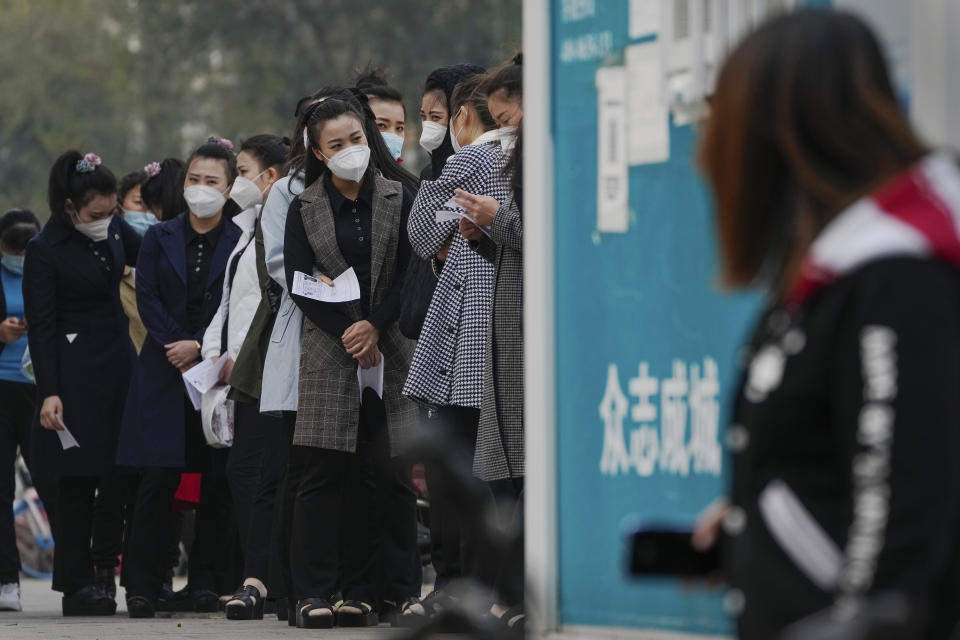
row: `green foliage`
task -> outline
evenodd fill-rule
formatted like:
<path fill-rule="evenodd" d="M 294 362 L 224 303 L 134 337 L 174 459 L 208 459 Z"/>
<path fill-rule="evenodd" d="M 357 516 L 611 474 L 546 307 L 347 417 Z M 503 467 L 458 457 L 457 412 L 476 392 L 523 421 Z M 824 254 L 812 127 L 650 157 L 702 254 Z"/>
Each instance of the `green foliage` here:
<path fill-rule="evenodd" d="M 289 136 L 296 99 L 325 85 L 352 83 L 357 71 L 368 65 L 384 68 L 391 83 L 404 93 L 409 122 L 406 147 L 412 150 L 419 134 L 418 119 L 420 91 L 427 74 L 438 66 L 467 61 L 491 67 L 511 57 L 520 46 L 520 0 L 159 0 L 0 0 L 0 211 L 16 206 L 28 206 L 44 219 L 47 171 L 57 155 L 68 148 L 97 152 L 118 176 L 168 156 L 183 157 L 211 133 L 238 141 L 263 131 Z"/>

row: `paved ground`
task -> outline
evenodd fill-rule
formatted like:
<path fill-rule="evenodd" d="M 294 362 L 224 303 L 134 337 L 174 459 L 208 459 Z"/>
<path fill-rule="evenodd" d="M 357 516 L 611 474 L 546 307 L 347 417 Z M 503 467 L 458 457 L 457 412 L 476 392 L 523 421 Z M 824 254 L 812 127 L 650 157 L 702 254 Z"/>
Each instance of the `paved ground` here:
<path fill-rule="evenodd" d="M 43 639 L 95 640 L 168 637 L 185 640 L 219 638 L 242 640 L 259 640 L 269 638 L 322 636 L 334 640 L 399 640 L 404 634 L 385 626 L 373 629 L 353 630 L 342 629 L 310 631 L 287 627 L 286 623 L 277 621 L 276 616 L 266 616 L 264 621 L 235 622 L 226 620 L 222 614 L 161 614 L 172 616 L 147 620 L 131 620 L 126 616 L 122 591 L 118 595 L 118 612 L 116 616 L 95 618 L 62 618 L 59 594 L 50 590 L 50 582 L 26 579 L 22 584 L 24 611 L 20 613 L 0 612 L 0 640 Z"/>

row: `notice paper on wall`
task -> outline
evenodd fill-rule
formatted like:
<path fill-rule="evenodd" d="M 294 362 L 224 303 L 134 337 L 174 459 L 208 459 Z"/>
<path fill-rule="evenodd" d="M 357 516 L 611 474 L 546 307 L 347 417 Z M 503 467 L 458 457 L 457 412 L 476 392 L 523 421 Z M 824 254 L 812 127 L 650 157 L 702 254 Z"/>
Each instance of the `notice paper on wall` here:
<path fill-rule="evenodd" d="M 323 302 L 335 303 L 346 302 L 360 299 L 360 284 L 352 267 L 333 280 L 333 286 L 328 285 L 317 278 L 295 270 L 292 290 L 292 294 Z"/>
<path fill-rule="evenodd" d="M 56 432 L 60 440 L 63 449 L 65 450 L 80 446 L 70 431 L 68 430 L 61 417 L 57 414 L 56 418 L 57 422 L 62 429 Z"/>

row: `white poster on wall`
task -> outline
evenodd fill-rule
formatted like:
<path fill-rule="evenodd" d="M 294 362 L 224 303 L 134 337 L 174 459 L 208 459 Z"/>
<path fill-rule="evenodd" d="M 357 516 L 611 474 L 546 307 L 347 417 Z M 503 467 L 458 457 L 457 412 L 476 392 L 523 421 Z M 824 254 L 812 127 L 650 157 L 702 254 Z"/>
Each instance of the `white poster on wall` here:
<path fill-rule="evenodd" d="M 595 78 L 598 94 L 598 184 L 597 231 L 620 233 L 627 232 L 629 225 L 627 137 L 627 112 L 626 67 L 605 67 L 597 70 Z"/>
<path fill-rule="evenodd" d="M 658 40 L 627 47 L 626 56 L 628 123 L 628 165 L 638 165 L 664 162 L 669 159 L 670 148 L 669 112 L 663 94 L 662 69 L 661 59 L 663 48 Z"/>

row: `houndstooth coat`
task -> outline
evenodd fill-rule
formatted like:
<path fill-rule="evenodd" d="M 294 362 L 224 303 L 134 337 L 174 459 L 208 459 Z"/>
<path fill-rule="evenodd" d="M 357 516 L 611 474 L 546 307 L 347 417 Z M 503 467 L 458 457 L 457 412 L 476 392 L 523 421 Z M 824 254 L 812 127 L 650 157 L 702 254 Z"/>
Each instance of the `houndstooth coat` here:
<path fill-rule="evenodd" d="M 523 400 L 524 387 L 523 350 L 523 296 L 522 219 L 515 196 L 511 195 L 495 216 L 490 237 L 473 244 L 476 251 L 495 265 L 495 281 L 490 330 L 487 338 L 484 381 L 484 391 L 474 464 L 474 475 L 485 481 L 524 477 L 524 445 Z"/>
<path fill-rule="evenodd" d="M 509 175 L 503 173 L 507 160 L 498 141 L 467 145 L 448 160 L 441 175 L 435 180 L 422 182 L 409 216 L 408 235 L 412 247 L 422 258 L 433 258 L 447 240 L 451 242 L 418 342 L 404 392 L 409 397 L 437 405 L 482 408 L 485 353 L 492 297 L 494 268 L 491 263 L 472 250 L 469 243 L 459 232 L 457 221 L 436 222 L 436 212 L 454 196 L 454 189 L 461 188 L 471 193 L 489 195 L 502 202 L 508 199 L 510 191 Z"/>
<path fill-rule="evenodd" d="M 339 339 L 327 333 L 304 316 L 303 320 L 298 409 L 293 444 L 353 453 L 356 449 L 360 403 L 357 375 L 357 361 L 346 353 Z M 395 279 L 403 194 L 402 185 L 374 173 L 371 256 L 371 306 L 377 305 L 390 288 Z M 383 394 L 392 455 L 398 455 L 405 439 L 417 424 L 418 414 L 416 405 L 401 394 L 416 343 L 404 337 L 395 322 L 381 333 L 379 346 L 385 362 Z M 318 270 L 333 279 L 346 271 L 348 266 L 337 244 L 334 216 L 323 180 L 317 180 L 300 195 L 302 221 Z M 358 321 L 363 318 L 358 300 L 339 304 L 350 320 Z"/>

